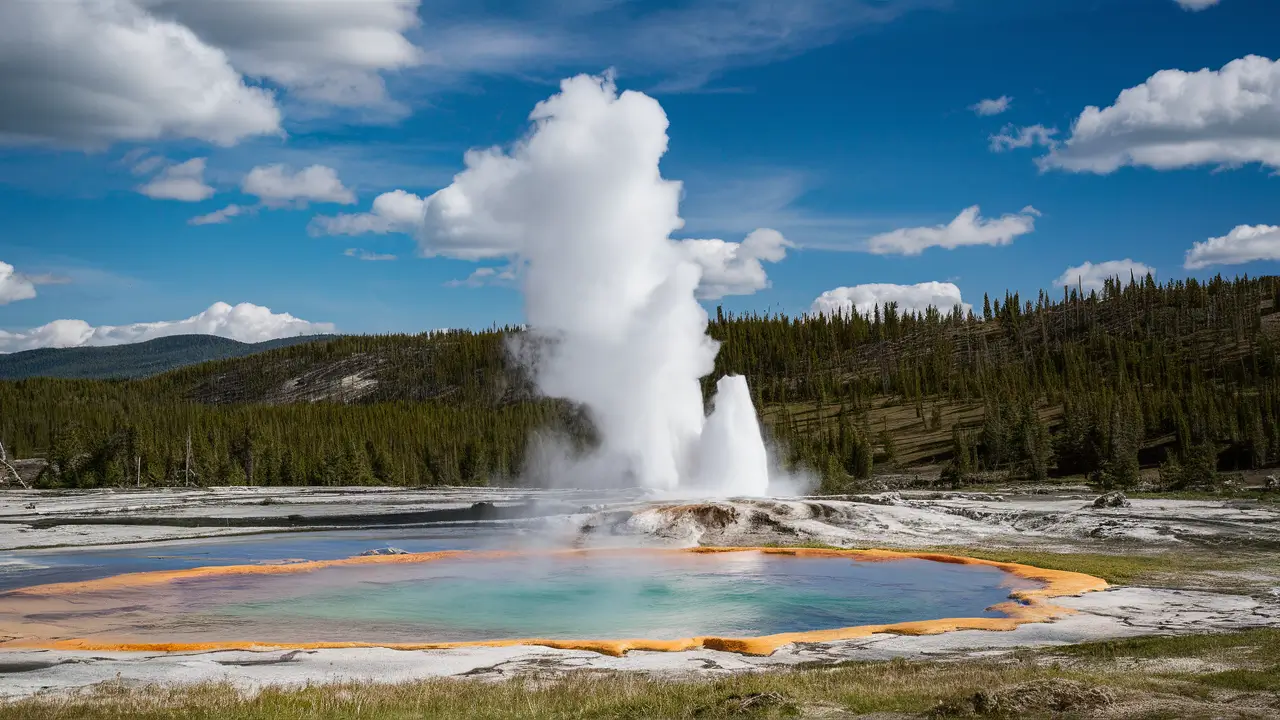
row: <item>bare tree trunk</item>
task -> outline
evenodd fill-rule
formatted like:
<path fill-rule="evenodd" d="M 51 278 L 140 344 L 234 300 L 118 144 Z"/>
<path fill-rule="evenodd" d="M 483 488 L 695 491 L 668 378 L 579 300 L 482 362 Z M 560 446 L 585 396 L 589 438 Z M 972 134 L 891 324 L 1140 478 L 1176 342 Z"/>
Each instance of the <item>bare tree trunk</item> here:
<path fill-rule="evenodd" d="M 24 481 L 16 469 L 8 462 L 6 452 L 2 442 L 0 442 L 0 465 L 4 472 L 0 472 L 0 484 L 9 484 L 8 477 L 10 474 L 15 481 L 25 489 L 30 489 L 29 485 Z"/>

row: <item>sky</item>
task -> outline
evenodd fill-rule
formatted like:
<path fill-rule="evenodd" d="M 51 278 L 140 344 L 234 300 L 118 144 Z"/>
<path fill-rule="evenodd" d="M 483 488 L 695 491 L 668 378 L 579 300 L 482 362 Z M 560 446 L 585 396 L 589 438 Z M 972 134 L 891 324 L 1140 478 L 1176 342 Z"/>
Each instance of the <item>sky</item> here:
<path fill-rule="evenodd" d="M 984 294 L 1099 287 L 1106 276 L 1153 273 L 1159 280 L 1276 273 L 1280 252 L 1280 41 L 1280 4 L 1272 0 L 596 0 L 213 0 L 18 0 L 0 5 L 0 351 L 130 342 L 175 333 L 213 333 L 249 342 L 313 332 L 376 333 L 486 327 L 523 322 L 521 252 L 499 210 L 475 217 L 454 177 L 479 163 L 504 163 L 531 134 L 531 112 L 583 74 L 608 98 L 641 92 L 658 102 L 669 124 L 658 171 L 681 184 L 679 247 L 703 272 L 698 297 L 733 312 L 862 312 L 890 300 L 905 308 L 980 306 Z M 441 234 L 461 213 L 475 232 Z"/>

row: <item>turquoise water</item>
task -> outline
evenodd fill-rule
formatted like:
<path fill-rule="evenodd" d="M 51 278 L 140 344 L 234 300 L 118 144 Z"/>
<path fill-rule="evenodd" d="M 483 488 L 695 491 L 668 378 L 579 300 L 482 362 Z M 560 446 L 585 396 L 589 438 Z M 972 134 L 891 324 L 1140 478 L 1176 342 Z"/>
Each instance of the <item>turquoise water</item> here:
<path fill-rule="evenodd" d="M 999 616 L 986 608 L 1007 600 L 1012 588 L 1031 584 L 993 568 L 910 560 L 872 563 L 840 558 L 804 558 L 747 552 L 709 555 L 670 553 L 620 556 L 605 554 L 557 557 L 465 558 L 423 563 L 335 567 L 308 573 L 195 579 L 165 585 L 19 604 L 14 596 L 0 598 L 0 620 L 57 625 L 63 637 L 96 637 L 145 641 L 214 641 L 218 640 L 420 642 L 536 637 L 561 638 L 672 638 L 699 635 L 744 636 L 940 618 Z M 28 585 L 98 578 L 120 573 L 297 559 L 320 560 L 348 557 L 370 548 L 391 545 L 413 552 L 524 547 L 535 538 L 478 528 L 276 534 L 101 549 L 66 549 L 6 554 L 0 578 L 0 591 Z"/>
<path fill-rule="evenodd" d="M 526 556 L 493 559 L 463 558 L 421 563 L 337 567 L 297 574 L 197 578 L 155 587 L 116 592 L 107 608 L 96 601 L 73 609 L 89 625 L 77 634 L 125 637 L 140 641 L 252 640 L 282 642 L 326 641 L 433 642 L 518 638 L 676 638 L 697 635 L 746 636 L 950 617 L 995 617 L 989 606 L 1005 601 L 1018 580 L 994 568 L 911 560 L 871 563 L 839 558 L 809 558 L 739 552 L 705 555 L 666 553 L 640 555 Z"/>

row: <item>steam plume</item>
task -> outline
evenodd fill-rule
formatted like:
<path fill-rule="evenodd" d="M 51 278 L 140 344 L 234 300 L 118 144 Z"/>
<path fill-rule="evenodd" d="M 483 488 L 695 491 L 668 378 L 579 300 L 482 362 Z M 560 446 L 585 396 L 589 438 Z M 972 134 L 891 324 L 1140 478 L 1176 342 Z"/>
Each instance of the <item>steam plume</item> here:
<path fill-rule="evenodd" d="M 581 76 L 562 81 L 560 92 L 534 107 L 531 133 L 507 152 L 496 149 L 469 152 L 464 172 L 425 201 L 421 240 L 425 251 L 463 257 L 511 256 L 519 267 L 536 359 L 531 363 L 541 392 L 585 405 L 601 437 L 601 448 L 591 467 L 631 473 L 643 487 L 711 494 L 765 495 L 768 489 L 767 459 L 745 379 L 721 378 L 711 417 L 705 417 L 699 379 L 712 371 L 718 346 L 706 333 L 708 316 L 696 297 L 704 266 L 670 235 L 684 224 L 678 214 L 680 183 L 661 178 L 658 162 L 667 149 L 667 117 L 657 101 L 636 91 L 618 93 L 611 77 Z"/>

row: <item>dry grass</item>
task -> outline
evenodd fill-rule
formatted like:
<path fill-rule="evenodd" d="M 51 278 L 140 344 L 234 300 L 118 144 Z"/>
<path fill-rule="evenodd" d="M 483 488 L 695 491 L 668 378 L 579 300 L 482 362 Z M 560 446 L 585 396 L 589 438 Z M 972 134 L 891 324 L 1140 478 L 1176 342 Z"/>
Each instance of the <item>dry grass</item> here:
<path fill-rule="evenodd" d="M 639 674 L 579 672 L 563 676 L 528 677 L 498 682 L 478 680 L 436 680 L 394 684 L 348 683 L 244 693 L 227 684 L 136 688 L 113 682 L 79 694 L 42 696 L 0 705 L 0 720 L 124 719 L 192 718 L 196 720 L 363 718 L 393 719 L 422 718 L 627 718 L 848 717 L 869 713 L 899 713 L 915 717 L 994 716 L 1013 708 L 1019 717 L 1071 716 L 1150 717 L 1273 717 L 1280 708 L 1280 692 L 1275 655 L 1280 652 L 1280 630 L 1260 630 L 1227 635 L 1180 638 L 1152 638 L 1019 653 L 1001 660 L 950 662 L 911 662 L 857 663 L 701 679 L 663 679 Z M 1191 657 L 1233 662 L 1232 669 L 1199 674 L 1154 672 L 1132 661 Z M 1068 669 L 1056 659 L 1072 659 Z"/>

